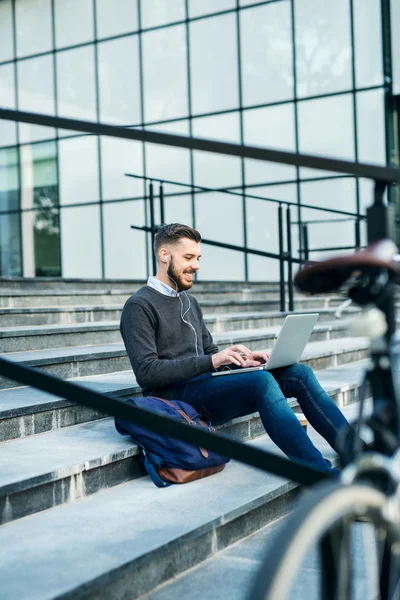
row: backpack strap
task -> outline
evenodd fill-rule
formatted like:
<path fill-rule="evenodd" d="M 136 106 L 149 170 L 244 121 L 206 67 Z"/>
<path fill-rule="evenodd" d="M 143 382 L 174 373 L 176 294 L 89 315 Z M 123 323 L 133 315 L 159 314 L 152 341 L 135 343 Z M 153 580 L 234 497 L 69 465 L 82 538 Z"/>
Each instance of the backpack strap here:
<path fill-rule="evenodd" d="M 162 480 L 148 456 L 148 455 L 144 448 L 141 446 L 143 454 L 144 460 L 144 465 L 147 472 L 155 485 L 160 488 L 164 487 L 168 487 L 172 484 Z M 155 455 L 150 455 L 153 456 Z"/>

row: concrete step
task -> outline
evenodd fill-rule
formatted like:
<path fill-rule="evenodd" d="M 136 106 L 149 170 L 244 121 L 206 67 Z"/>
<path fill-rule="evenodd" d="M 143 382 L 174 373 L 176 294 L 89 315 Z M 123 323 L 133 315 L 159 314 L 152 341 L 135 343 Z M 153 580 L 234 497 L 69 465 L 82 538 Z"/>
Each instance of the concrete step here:
<path fill-rule="evenodd" d="M 105 416 L 99 412 L 29 387 L 16 387 L 0 390 L 0 442 L 25 437 L 96 420 Z M 356 400 L 359 386 L 367 361 L 363 360 L 334 367 L 315 372 L 318 378 L 333 400 L 341 407 L 345 406 Z M 70 379 L 93 390 L 124 398 L 141 395 L 141 389 L 137 383 L 132 370 L 115 373 Z"/>
<path fill-rule="evenodd" d="M 145 471 L 140 460 L 140 450 L 129 437 L 118 435 L 112 418 L 104 418 L 94 422 L 82 424 L 21 439 L 1 443 L 0 468 L 0 524 L 26 516 L 94 493 L 98 491 L 144 475 Z M 256 414 L 235 419 L 217 429 L 245 442 L 266 433 L 257 412 Z"/>
<path fill-rule="evenodd" d="M 119 321 L 123 306 L 115 304 L 100 306 L 91 305 L 83 306 L 26 307 L 14 308 L 0 308 L 0 327 L 14 327 L 44 325 L 64 325 L 102 322 Z M 282 320 L 289 312 L 272 311 L 252 312 L 248 311 L 228 314 L 220 313 L 215 314 L 205 313 L 205 321 L 211 332 L 218 332 L 233 329 L 245 329 L 249 327 L 263 327 L 280 324 Z M 316 308 L 320 315 L 319 320 L 334 320 L 335 308 Z M 349 316 L 360 311 L 359 307 L 351 307 L 343 311 L 343 316 Z M 313 312 L 311 308 L 302 312 Z"/>
<path fill-rule="evenodd" d="M 78 346 L 87 346 L 121 342 L 121 337 L 118 320 L 109 322 L 62 325 L 47 325 L 14 327 L 0 327 L 0 348 L 4 353 Z M 253 320 L 243 317 L 239 320 L 224 320 L 224 325 L 230 325 L 230 329 L 223 332 L 214 334 L 214 338 L 217 344 L 231 343 L 229 340 L 244 336 L 248 341 L 269 339 L 279 331 L 279 326 L 260 327 L 256 328 Z M 347 336 L 348 322 L 344 320 L 336 320 L 334 321 L 323 321 L 314 328 L 311 339 L 316 340 L 330 339 L 336 337 Z M 257 323 L 262 320 L 255 318 Z M 232 329 L 238 324 L 238 329 Z M 282 316 L 279 323 L 282 324 Z M 244 327 L 247 322 L 248 328 Z"/>
<path fill-rule="evenodd" d="M 139 478 L 89 496 L 7 524 L 0 528 L 0 597 L 9 598 L 49 599 L 62 597 L 79 598 L 136 598 L 261 528 L 289 511 L 297 486 L 285 480 L 232 461 L 223 472 L 217 475 L 182 486 L 173 486 L 161 490 L 155 487 L 147 476 Z M 326 457 L 335 460 L 335 454 L 310 427 L 310 436 Z M 279 453 L 266 435 L 248 443 Z M 12 506 L 10 502 L 3 510 L 6 516 L 12 516 Z M 24 540 L 22 552 L 20 540 Z"/>
<path fill-rule="evenodd" d="M 11 352 L 1 355 L 10 360 L 32 366 L 53 374 L 64 379 L 129 370 L 130 365 L 123 343 L 115 343 L 93 346 L 58 348 L 43 350 L 20 352 Z M 369 341 L 364 338 L 341 338 L 324 341 L 311 342 L 306 346 L 301 360 L 317 370 L 366 358 L 369 348 Z M 258 333 L 258 330 L 240 331 L 235 334 L 216 334 L 215 340 L 221 349 L 235 343 L 243 343 L 251 346 L 253 350 L 271 348 L 277 334 L 277 328 L 267 328 Z M 15 387 L 17 383 L 0 376 L 0 389 Z"/>
<path fill-rule="evenodd" d="M 127 290 L 116 289 L 90 290 L 55 290 L 51 293 L 47 290 L 40 290 L 33 292 L 29 290 L 23 290 L 11 293 L 0 289 L 0 308 L 7 308 L 77 306 L 101 306 L 113 304 L 122 306 L 131 295 Z M 280 306 L 279 295 L 274 291 L 252 291 L 248 293 L 244 293 L 236 287 L 235 291 L 230 292 L 222 291 L 209 292 L 193 291 L 205 312 L 236 312 L 252 310 L 256 311 L 273 310 L 279 310 Z M 294 299 L 296 309 L 322 307 L 327 308 L 339 305 L 343 299 L 337 296 L 311 297 L 307 298 L 297 294 Z"/>
<path fill-rule="evenodd" d="M 29 290 L 27 291 L 58 290 L 74 290 L 78 289 L 82 290 L 87 289 L 92 290 L 109 288 L 110 289 L 114 288 L 131 290 L 135 290 L 146 284 L 146 280 L 118 279 L 82 279 L 68 278 L 36 277 L 32 278 L 26 277 L 0 277 L 0 289 L 12 291 Z M 274 281 L 269 282 L 257 281 L 253 282 L 241 281 L 202 281 L 197 278 L 196 283 L 196 289 L 203 290 L 228 290 L 237 289 L 238 285 L 241 287 L 253 289 L 266 288 L 272 290 L 279 290 L 279 283 Z"/>
<path fill-rule="evenodd" d="M 140 459 L 140 450 L 129 437 L 122 437 L 116 432 L 113 418 L 104 418 L 92 422 L 64 428 L 24 438 L 2 442 L 0 446 L 0 524 L 32 514 L 78 498 L 92 494 L 102 489 L 142 476 L 144 472 Z M 238 418 L 217 429 L 244 441 L 266 434 L 259 416 L 256 412 L 249 416 Z M 344 391 L 349 397 L 349 387 L 355 397 L 362 375 L 360 366 L 350 372 L 339 374 L 347 381 L 339 386 L 337 382 L 323 385 L 329 394 L 337 399 Z M 321 380 L 335 377 L 335 373 L 323 373 Z M 295 408 L 297 404 L 294 399 L 289 399 L 289 403 Z"/>
<path fill-rule="evenodd" d="M 85 306 L 62 306 L 38 307 L 0 308 L 0 327 L 21 326 L 52 325 L 65 325 L 83 323 L 110 321 L 116 321 L 120 319 L 122 309 L 124 305 L 116 304 L 110 304 L 102 306 L 89 305 Z"/>
<path fill-rule="evenodd" d="M 179 576 L 153 590 L 148 594 L 142 595 L 140 600 L 202 600 L 209 598 L 216 600 L 248 600 L 257 574 L 263 567 L 264 558 L 267 552 L 273 552 L 276 537 L 288 518 L 284 515 L 247 537 L 235 543 Z M 352 525 L 351 555 L 353 574 L 352 597 L 361 600 L 376 600 L 379 596 L 377 573 L 379 572 L 376 554 L 375 536 L 371 525 L 366 523 L 356 523 Z M 308 549 L 302 566 L 294 579 L 289 600 L 310 599 L 319 598 L 320 580 L 320 562 L 316 544 Z M 207 594 L 205 595 L 204 581 L 207 581 Z"/>

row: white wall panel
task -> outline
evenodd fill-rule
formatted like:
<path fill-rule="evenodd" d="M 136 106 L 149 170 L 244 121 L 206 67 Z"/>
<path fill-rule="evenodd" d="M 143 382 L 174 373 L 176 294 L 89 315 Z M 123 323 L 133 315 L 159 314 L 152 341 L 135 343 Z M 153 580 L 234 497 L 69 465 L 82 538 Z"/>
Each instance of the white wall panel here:
<path fill-rule="evenodd" d="M 54 4 L 55 12 L 55 20 L 56 46 L 59 48 L 74 45 L 91 41 L 94 39 L 94 27 L 93 0 L 55 0 Z"/>
<path fill-rule="evenodd" d="M 143 50 L 144 104 L 145 122 L 164 120 L 187 116 L 188 109 L 187 84 L 186 37 L 186 33 L 184 25 L 157 30 L 144 33 L 142 38 Z"/>
<path fill-rule="evenodd" d="M 59 145 L 59 150 L 60 204 L 73 204 L 99 201 L 99 181 L 98 164 L 97 141 L 95 137 L 84 136 L 75 138 L 60 140 Z"/>
<path fill-rule="evenodd" d="M 243 106 L 276 102 L 293 98 L 294 94 L 293 59 L 293 52 L 290 2 L 283 1 L 273 3 L 242 11 L 240 15 L 241 57 L 241 63 L 243 95 Z"/>
<path fill-rule="evenodd" d="M 118 10 L 115 9 L 115 0 L 96 0 L 97 34 L 99 39 L 105 37 L 118 35 L 138 30 L 138 11 L 137 0 L 118 0 Z"/>
<path fill-rule="evenodd" d="M 291 151 L 295 152 L 295 135 L 294 108 L 292 104 L 262 108 L 243 111 L 244 129 L 244 144 Z M 296 171 L 294 167 L 261 161 L 246 159 L 245 164 L 246 184 L 257 184 L 296 179 Z"/>
<path fill-rule="evenodd" d="M 13 44 L 14 45 L 13 25 L 12 4 L 12 0 L 4 0 L 0 2 L 0 38 L 1 42 L 0 47 L 0 62 L 10 60 L 13 58 L 14 54 Z"/>
<path fill-rule="evenodd" d="M 145 224 L 144 213 L 144 201 L 134 201 L 133 202 L 107 203 L 103 205 L 105 249 L 105 273 L 108 278 L 131 278 L 142 279 L 146 277 L 146 268 L 145 233 L 131 229 L 129 225 L 141 226 Z"/>
<path fill-rule="evenodd" d="M 101 277 L 100 224 L 100 207 L 97 205 L 87 207 L 65 208 L 60 211 L 61 233 L 62 271 L 62 276 L 66 277 L 97 278 Z"/>
<path fill-rule="evenodd" d="M 237 108 L 239 99 L 237 53 L 237 35 L 236 18 L 234 14 L 229 14 L 196 21 L 190 23 L 190 72 L 192 91 L 192 114 L 198 114 L 229 109 Z"/>

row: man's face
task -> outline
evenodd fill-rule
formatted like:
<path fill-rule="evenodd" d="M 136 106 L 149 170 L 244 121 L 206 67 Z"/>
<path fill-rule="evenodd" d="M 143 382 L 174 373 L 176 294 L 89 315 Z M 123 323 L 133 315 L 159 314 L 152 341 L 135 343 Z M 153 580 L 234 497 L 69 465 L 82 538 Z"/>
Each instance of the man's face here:
<path fill-rule="evenodd" d="M 200 245 L 201 244 L 187 238 L 181 238 L 177 244 L 169 248 L 171 257 L 168 265 L 167 274 L 169 278 L 175 282 L 178 288 L 178 291 L 188 290 L 192 287 L 195 273 L 200 268 L 199 261 L 201 255 L 200 252 Z"/>

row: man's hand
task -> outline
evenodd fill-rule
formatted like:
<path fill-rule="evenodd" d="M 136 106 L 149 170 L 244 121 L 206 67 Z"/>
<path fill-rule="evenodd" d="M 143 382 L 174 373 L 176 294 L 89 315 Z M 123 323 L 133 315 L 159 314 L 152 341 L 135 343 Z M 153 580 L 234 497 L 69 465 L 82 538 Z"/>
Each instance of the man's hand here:
<path fill-rule="evenodd" d="M 262 364 L 266 363 L 269 357 L 269 353 L 265 351 L 256 351 L 252 352 L 250 349 L 243 345 L 235 345 L 213 355 L 212 358 L 213 365 L 215 369 L 223 365 L 236 364 L 237 366 L 246 367 L 260 366 Z"/>
<path fill-rule="evenodd" d="M 258 364 L 263 364 L 267 363 L 270 356 L 270 352 L 268 351 L 253 351 L 249 357 L 249 360 L 255 362 L 253 361 L 258 361 Z M 249 365 L 247 366 L 251 366 L 253 365 Z"/>
<path fill-rule="evenodd" d="M 230 347 L 217 353 L 212 355 L 212 359 L 213 367 L 216 369 L 221 366 L 225 365 L 234 364 L 238 366 L 252 366 L 246 364 L 246 360 L 252 360 L 251 357 L 252 353 L 251 353 L 250 349 L 243 345 L 239 344 Z"/>

